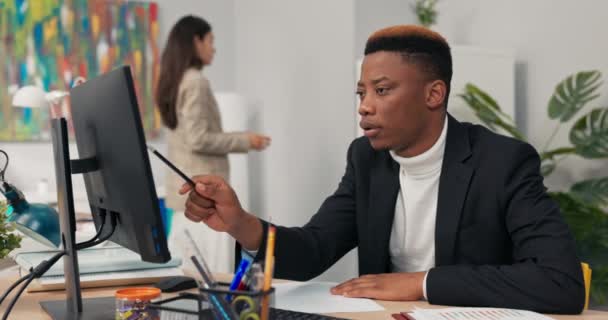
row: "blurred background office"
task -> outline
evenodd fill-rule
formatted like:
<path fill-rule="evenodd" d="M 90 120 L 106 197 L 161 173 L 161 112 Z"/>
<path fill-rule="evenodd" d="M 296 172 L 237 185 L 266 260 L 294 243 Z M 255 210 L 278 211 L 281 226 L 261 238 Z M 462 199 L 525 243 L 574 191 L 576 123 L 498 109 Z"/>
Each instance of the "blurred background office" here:
<path fill-rule="evenodd" d="M 245 123 L 248 130 L 265 132 L 273 138 L 272 148 L 262 153 L 249 154 L 240 174 L 230 176 L 234 180 L 243 179 L 247 182 L 236 191 L 247 195 L 246 209 L 262 217 L 284 225 L 302 225 L 313 215 L 324 198 L 334 191 L 344 170 L 347 146 L 358 135 L 355 93 L 358 60 L 362 58 L 365 40 L 372 31 L 393 24 L 420 23 L 412 0 L 381 0 L 291 1 L 271 0 L 249 1 L 227 0 L 158 0 L 159 45 L 165 43 L 172 25 L 185 14 L 203 15 L 213 27 L 218 55 L 205 73 L 216 91 L 237 94 L 248 113 Z M 558 83 L 570 75 L 585 70 L 608 71 L 608 44 L 603 40 L 608 24 L 605 14 L 608 10 L 608 2 L 601 0 L 538 0 L 534 1 L 516 0 L 439 0 L 436 5 L 436 21 L 431 27 L 445 36 L 455 52 L 455 77 L 459 75 L 462 86 L 453 86 L 450 104 L 451 113 L 467 108 L 458 96 L 464 89 L 464 83 L 471 81 L 492 95 L 531 143 L 539 150 L 543 150 L 549 137 L 554 136 L 550 148 L 571 145 L 569 127 L 591 109 L 607 105 L 608 86 L 602 85 L 595 90 L 599 95 L 585 110 L 568 120 L 556 132 L 557 122 L 548 118 L 548 103 Z M 36 182 L 46 178 L 52 190 L 54 182 L 51 149 L 49 142 L 10 142 L 3 138 L 2 147 L 11 153 L 13 166 L 8 173 L 12 179 L 35 190 Z M 581 161 L 581 157 L 573 155 L 559 161 L 554 172 L 547 176 L 546 183 L 551 190 L 567 190 L 576 182 L 589 178 L 606 176 L 608 165 L 604 158 Z M 351 253 L 323 275 L 322 279 L 339 281 L 356 276 L 356 255 Z M 165 170 L 161 164 L 152 161 L 156 184 L 163 185 Z M 161 151 L 166 150 L 166 138 L 162 136 L 152 141 Z M 494 71 L 486 66 L 494 66 L 504 71 Z M 606 124 L 602 124 L 600 132 L 606 133 Z M 223 112 L 221 116 L 231 117 L 230 112 Z"/>

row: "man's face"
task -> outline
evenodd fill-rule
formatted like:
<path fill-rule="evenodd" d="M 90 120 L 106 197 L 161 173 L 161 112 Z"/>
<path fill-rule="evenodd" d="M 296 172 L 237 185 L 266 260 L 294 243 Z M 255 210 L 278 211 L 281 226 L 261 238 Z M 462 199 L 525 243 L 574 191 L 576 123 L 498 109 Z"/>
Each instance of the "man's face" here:
<path fill-rule="evenodd" d="M 384 51 L 379 51 L 365 56 L 362 66 L 361 78 L 357 86 L 357 93 L 360 98 L 359 113 L 362 117 L 360 125 L 375 150 L 391 149 L 400 154 L 407 153 L 407 149 L 421 139 L 429 119 L 429 111 L 427 107 L 425 87 L 428 81 L 416 65 L 411 64 L 404 60 L 400 53 Z"/>

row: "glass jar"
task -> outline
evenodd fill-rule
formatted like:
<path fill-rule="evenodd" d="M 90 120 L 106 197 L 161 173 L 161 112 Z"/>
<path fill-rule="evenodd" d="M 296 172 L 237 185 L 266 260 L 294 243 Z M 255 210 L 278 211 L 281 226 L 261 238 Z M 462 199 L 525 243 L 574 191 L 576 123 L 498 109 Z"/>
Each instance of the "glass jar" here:
<path fill-rule="evenodd" d="M 134 287 L 117 290 L 115 296 L 116 313 L 115 320 L 160 320 L 160 311 L 148 307 L 152 300 L 160 298 L 161 294 L 161 289 L 150 287 Z"/>

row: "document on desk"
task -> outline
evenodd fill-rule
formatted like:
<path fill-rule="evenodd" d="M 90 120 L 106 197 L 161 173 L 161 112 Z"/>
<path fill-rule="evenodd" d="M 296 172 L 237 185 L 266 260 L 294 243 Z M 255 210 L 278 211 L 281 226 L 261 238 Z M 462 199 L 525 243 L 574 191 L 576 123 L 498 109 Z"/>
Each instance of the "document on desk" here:
<path fill-rule="evenodd" d="M 356 298 L 348 298 L 341 296 L 331 294 L 330 289 L 338 283 L 328 282 L 291 282 L 287 283 L 274 283 L 275 293 L 275 308 L 310 313 L 360 312 L 377 311 L 384 310 L 382 306 L 370 299 Z"/>
<path fill-rule="evenodd" d="M 80 274 L 90 274 L 94 273 L 98 274 L 110 272 L 118 272 L 157 269 L 176 267 L 181 266 L 181 258 L 175 257 L 168 262 L 163 264 L 151 263 L 142 261 L 140 256 L 133 251 L 117 245 L 94 247 L 78 251 L 78 262 Z M 30 268 L 34 267 L 53 256 L 57 251 L 45 251 L 25 252 L 17 254 L 14 258 L 16 263 L 20 266 L 24 273 L 28 273 Z M 45 277 L 54 276 L 64 276 L 63 259 L 61 259 L 44 274 Z"/>
<path fill-rule="evenodd" d="M 175 258 L 164 264 L 156 264 L 141 261 L 139 255 L 125 248 L 115 245 L 85 249 L 78 252 L 78 259 L 81 287 L 85 288 L 94 287 L 129 285 L 155 282 L 164 277 L 183 275 L 180 267 L 181 259 Z M 28 292 L 65 289 L 65 283 L 63 265 L 63 260 L 61 259 L 40 278 L 33 281 L 27 288 Z M 30 268 L 34 267 L 44 260 L 48 260 L 56 251 L 42 251 L 22 252 L 15 255 L 14 259 L 20 267 L 19 271 L 22 276 L 29 273 Z"/>
<path fill-rule="evenodd" d="M 114 286 L 136 285 L 149 284 L 154 283 L 166 277 L 182 276 L 185 274 L 180 268 L 174 267 L 172 268 L 163 268 L 142 270 L 118 272 L 90 273 L 80 275 L 80 284 L 81 288 L 90 288 Z M 49 276 L 36 279 L 26 288 L 28 292 L 56 290 L 61 290 L 65 289 L 65 278 L 62 276 Z"/>
<path fill-rule="evenodd" d="M 512 309 L 490 308 L 454 308 L 432 309 L 421 309 L 417 308 L 407 314 L 416 320 L 435 320 L 458 319 L 472 319 L 495 320 L 552 320 L 554 319 L 541 314 L 529 311 Z"/>

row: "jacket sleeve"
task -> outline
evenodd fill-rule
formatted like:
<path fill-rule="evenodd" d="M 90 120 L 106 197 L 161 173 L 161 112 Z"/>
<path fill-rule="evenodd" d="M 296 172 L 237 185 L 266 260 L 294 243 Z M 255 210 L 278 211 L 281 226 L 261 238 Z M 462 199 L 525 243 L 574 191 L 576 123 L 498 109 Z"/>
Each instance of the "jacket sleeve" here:
<path fill-rule="evenodd" d="M 429 302 L 433 304 L 471 306 L 487 306 L 523 309 L 546 313 L 576 314 L 581 312 L 584 305 L 585 295 L 581 265 L 576 253 L 575 242 L 557 204 L 547 195 L 540 172 L 540 159 L 534 148 L 527 144 L 521 144 L 514 156 L 514 165 L 507 172 L 504 190 L 506 214 L 505 223 L 512 240 L 512 254 L 514 263 L 510 265 L 484 265 L 476 266 L 466 265 L 440 266 L 430 270 L 427 279 L 427 293 Z"/>
<path fill-rule="evenodd" d="M 215 132 L 210 131 L 210 127 L 215 119 L 212 112 L 213 102 L 212 92 L 206 79 L 187 82 L 182 94 L 182 105 L 180 109 L 182 116 L 178 118 L 181 123 L 177 124 L 183 127 L 185 139 L 185 143 L 191 147 L 194 151 L 205 154 L 214 155 L 223 155 L 234 152 L 247 152 L 249 149 L 249 140 L 247 134 L 238 132 L 231 133 Z"/>
<path fill-rule="evenodd" d="M 357 245 L 357 237 L 355 211 L 355 176 L 352 155 L 353 143 L 348 150 L 346 171 L 335 193 L 326 199 L 318 211 L 305 226 L 292 228 L 277 226 L 275 253 L 275 278 L 304 281 L 314 278 L 326 270 Z M 264 228 L 263 241 L 254 260 L 263 261 L 265 256 L 268 222 L 262 221 Z M 241 248 L 237 246 L 237 253 Z"/>

